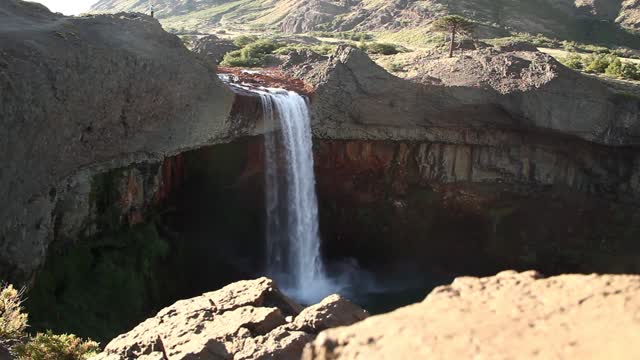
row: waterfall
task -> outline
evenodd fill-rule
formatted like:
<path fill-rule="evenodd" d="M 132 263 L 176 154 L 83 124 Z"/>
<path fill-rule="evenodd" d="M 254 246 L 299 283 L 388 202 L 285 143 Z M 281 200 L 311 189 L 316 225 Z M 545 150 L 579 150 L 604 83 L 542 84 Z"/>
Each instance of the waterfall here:
<path fill-rule="evenodd" d="M 271 89 L 267 91 L 259 91 L 263 108 L 265 122 L 273 125 L 280 130 L 265 135 L 266 195 L 267 221 L 266 231 L 267 241 L 267 273 L 279 282 L 285 291 L 301 302 L 314 303 L 335 290 L 325 271 L 320 252 L 320 239 L 318 225 L 318 206 L 315 185 L 314 165 L 309 111 L 306 99 L 294 92 L 277 89 Z"/>

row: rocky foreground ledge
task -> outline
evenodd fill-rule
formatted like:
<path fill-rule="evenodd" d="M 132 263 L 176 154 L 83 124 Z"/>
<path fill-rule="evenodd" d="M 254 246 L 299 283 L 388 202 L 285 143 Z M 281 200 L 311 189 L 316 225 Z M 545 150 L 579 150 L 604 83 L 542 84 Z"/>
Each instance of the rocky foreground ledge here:
<path fill-rule="evenodd" d="M 494 277 L 482 278 L 459 278 L 451 285 L 437 288 L 422 303 L 403 308 L 389 314 L 373 317 L 353 326 L 323 332 L 305 351 L 303 359 L 334 359 L 640 359 L 640 276 L 626 276 L 566 275 L 544 279 L 536 272 L 517 273 L 503 272 Z"/>
<path fill-rule="evenodd" d="M 337 295 L 330 296 L 318 304 L 304 309 L 281 293 L 270 279 L 261 278 L 256 280 L 237 282 L 217 291 L 194 298 L 177 302 L 139 325 L 131 331 L 114 339 L 95 360 L 144 359 L 148 360 L 213 359 L 299 359 L 305 345 L 314 339 L 319 332 L 332 327 L 350 325 L 366 318 L 369 313 Z"/>
<path fill-rule="evenodd" d="M 566 275 L 544 279 L 538 272 L 517 273 L 509 271 L 487 278 L 458 278 L 450 285 L 437 288 L 421 303 L 406 307 L 388 314 L 367 318 L 367 312 L 334 294 L 317 305 L 304 309 L 281 293 L 271 280 L 264 278 L 232 284 L 220 290 L 174 304 L 108 344 L 104 352 L 92 360 L 153 359 L 302 359 L 309 360 L 352 359 L 640 359 L 640 276 Z"/>

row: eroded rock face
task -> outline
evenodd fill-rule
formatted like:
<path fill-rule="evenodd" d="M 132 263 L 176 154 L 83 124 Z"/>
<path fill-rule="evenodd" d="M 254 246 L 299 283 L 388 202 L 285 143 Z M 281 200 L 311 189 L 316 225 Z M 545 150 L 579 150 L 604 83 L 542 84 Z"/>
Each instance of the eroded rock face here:
<path fill-rule="evenodd" d="M 467 143 L 483 141 L 475 134 L 484 130 L 544 131 L 567 135 L 606 145 L 637 145 L 640 128 L 638 113 L 640 102 L 635 98 L 615 93 L 599 81 L 569 70 L 547 55 L 513 46 L 505 49 L 479 50 L 458 58 L 437 60 L 426 58 L 428 70 L 420 71 L 421 77 L 412 80 L 400 79 L 390 74 L 376 64 L 365 53 L 353 48 L 342 48 L 327 61 L 319 62 L 314 59 L 318 69 L 302 76 L 317 88 L 312 110 L 314 135 L 321 138 L 343 139 L 398 140 L 425 140 L 452 143 Z M 288 70 L 293 74 L 304 64 Z"/>
<path fill-rule="evenodd" d="M 605 271 L 619 273 L 636 272 L 639 253 L 635 245 L 635 219 L 638 214 L 640 155 L 636 147 L 639 127 L 637 99 L 617 94 L 600 81 L 571 71 L 531 47 L 516 43 L 497 48 L 482 49 L 451 58 L 434 55 L 413 59 L 404 80 L 386 72 L 358 50 L 343 48 L 332 58 L 301 60 L 304 54 L 294 54 L 285 70 L 316 86 L 312 107 L 318 186 L 324 238 L 329 240 L 328 253 L 361 256 L 377 266 L 399 259 L 411 259 L 426 266 L 441 264 L 454 273 L 493 273 L 505 268 L 537 268 L 549 273 Z M 336 242 L 333 248 L 330 239 L 350 239 Z"/>
<path fill-rule="evenodd" d="M 27 280 L 43 262 L 54 228 L 53 208 L 78 181 L 74 177 L 88 178 L 92 174 L 143 162 L 159 162 L 165 157 L 196 147 L 226 141 L 231 132 L 238 133 L 227 121 L 235 95 L 218 80 L 214 71 L 188 51 L 178 38 L 163 31 L 158 22 L 144 15 L 123 14 L 74 18 L 51 13 L 42 6 L 17 0 L 8 0 L 0 4 L 0 122 L 0 146 L 3 150 L 0 156 L 0 202 L 4 204 L 0 210 L 0 278 L 16 281 Z"/>
<path fill-rule="evenodd" d="M 93 359 L 160 359 L 164 356 L 170 359 L 299 359 L 304 345 L 313 339 L 319 331 L 331 327 L 349 325 L 368 317 L 365 311 L 336 295 L 328 298 L 318 305 L 304 310 L 280 292 L 271 280 L 262 278 L 251 281 L 244 281 L 232 284 L 220 290 L 191 299 L 181 301 L 161 311 L 154 317 L 147 320 L 128 333 L 117 337 L 105 347 L 104 353 Z"/>
<path fill-rule="evenodd" d="M 221 62 L 225 54 L 238 49 L 238 47 L 229 40 L 222 39 L 214 35 L 209 35 L 196 40 L 193 45 L 191 50 L 196 53 L 208 59 L 214 63 L 217 64 Z"/>
<path fill-rule="evenodd" d="M 458 278 L 451 285 L 437 288 L 422 303 L 406 307 L 388 314 L 373 317 L 350 327 L 327 330 L 305 349 L 303 359 L 413 359 L 417 358 L 442 359 L 467 359 L 474 358 L 511 359 L 515 358 L 540 359 L 560 358 L 565 359 L 632 359 L 640 357 L 640 347 L 636 346 L 640 340 L 640 276 L 566 275 L 545 279 L 535 272 L 516 273 L 509 271 L 487 278 Z"/>
<path fill-rule="evenodd" d="M 638 207 L 638 155 L 631 149 L 613 149 L 569 139 L 558 142 L 542 134 L 522 134 L 515 137 L 504 132 L 492 131 L 492 142 L 480 145 L 401 141 L 317 140 L 315 144 L 315 162 L 322 231 L 327 256 L 356 257 L 365 265 L 378 270 L 412 264 L 426 272 L 439 268 L 445 273 L 490 274 L 506 268 L 524 269 L 537 268 L 549 274 L 575 272 L 636 273 L 640 253 L 636 241 L 640 228 L 636 224 L 640 214 Z"/>

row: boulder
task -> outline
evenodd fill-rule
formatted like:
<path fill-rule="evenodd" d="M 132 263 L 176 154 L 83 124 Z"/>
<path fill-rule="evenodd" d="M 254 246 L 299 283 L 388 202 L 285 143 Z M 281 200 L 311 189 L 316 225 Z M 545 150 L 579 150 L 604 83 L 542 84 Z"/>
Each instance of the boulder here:
<path fill-rule="evenodd" d="M 368 313 L 356 305 L 338 295 L 331 295 L 318 304 L 309 307 L 303 310 L 295 319 L 292 325 L 293 328 L 302 330 L 306 332 L 316 334 L 324 330 L 335 327 L 356 323 L 368 317 Z"/>
<path fill-rule="evenodd" d="M 222 39 L 214 35 L 210 35 L 197 39 L 193 44 L 191 50 L 216 64 L 219 64 L 227 53 L 239 49 L 232 41 L 228 40 Z"/>
<path fill-rule="evenodd" d="M 450 285 L 437 288 L 421 303 L 409 306 L 384 315 L 372 317 L 353 326 L 327 330 L 319 335 L 316 340 L 305 348 L 303 360 L 347 359 L 604 359 L 636 359 L 640 357 L 640 276 L 586 275 L 566 275 L 544 279 L 538 272 L 519 273 L 508 271 L 489 278 L 458 278 Z"/>
<path fill-rule="evenodd" d="M 116 338 L 106 346 L 103 353 L 93 359 L 98 360 L 116 360 L 146 358 L 151 359 L 161 359 L 165 357 L 174 360 L 195 358 L 200 359 L 299 359 L 305 344 L 314 339 L 319 330 L 335 326 L 349 325 L 367 317 L 365 311 L 336 295 L 331 296 L 318 305 L 304 309 L 281 293 L 272 281 L 266 278 L 235 283 L 220 290 L 194 298 L 180 301 L 161 311 L 154 317 L 143 322 L 131 331 Z M 289 323 L 286 319 L 295 317 L 295 321 Z"/>

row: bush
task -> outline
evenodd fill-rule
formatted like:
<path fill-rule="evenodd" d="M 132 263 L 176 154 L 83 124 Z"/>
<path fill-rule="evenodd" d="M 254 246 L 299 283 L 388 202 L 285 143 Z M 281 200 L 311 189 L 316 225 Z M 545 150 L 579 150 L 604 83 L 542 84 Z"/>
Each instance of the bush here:
<path fill-rule="evenodd" d="M 43 333 L 39 333 L 27 343 L 16 346 L 15 352 L 19 360 L 84 360 L 96 355 L 99 350 L 99 344 L 90 340 L 86 341 L 73 335 L 63 334 L 65 335 L 55 335 L 50 331 Z"/>
<path fill-rule="evenodd" d="M 247 57 L 257 57 L 270 54 L 273 54 L 274 51 L 284 46 L 283 44 L 275 42 L 271 40 L 260 40 L 253 43 L 248 44 L 241 50 L 245 55 Z"/>
<path fill-rule="evenodd" d="M 606 75 L 614 77 L 619 78 L 623 77 L 623 65 L 620 59 L 619 58 L 615 58 L 608 66 L 605 70 Z"/>
<path fill-rule="evenodd" d="M 0 339 L 6 341 L 17 341 L 21 339 L 25 336 L 25 331 L 27 327 L 27 314 L 22 312 L 22 296 L 24 292 L 23 290 L 17 290 L 11 285 L 5 285 L 0 288 Z"/>
<path fill-rule="evenodd" d="M 99 344 L 89 340 L 85 341 L 73 335 L 54 335 L 50 330 L 45 334 L 40 333 L 31 339 L 25 332 L 27 325 L 27 314 L 22 312 L 23 290 L 18 291 L 11 284 L 0 287 L 0 341 L 8 341 L 12 347 L 12 353 L 20 360 L 83 360 L 96 355 L 99 349 Z"/>
<path fill-rule="evenodd" d="M 359 47 L 364 51 L 370 54 L 393 55 L 397 54 L 401 52 L 400 48 L 393 44 L 381 43 L 362 43 Z"/>
<path fill-rule="evenodd" d="M 570 55 L 560 61 L 564 64 L 564 65 L 572 69 L 577 70 L 582 70 L 584 69 L 584 65 L 583 60 L 581 56 L 577 54 L 570 54 Z"/>
<path fill-rule="evenodd" d="M 371 34 L 364 32 L 352 32 L 346 31 L 348 32 L 317 32 L 311 33 L 312 36 L 319 37 L 334 38 L 355 41 L 363 41 L 372 40 L 373 36 Z"/>
<path fill-rule="evenodd" d="M 275 51 L 274 50 L 274 54 L 279 55 L 287 55 L 294 51 L 303 51 L 307 50 L 312 51 L 318 54 L 326 56 L 334 53 L 337 47 L 336 45 L 329 45 L 325 44 L 323 45 L 313 45 L 295 44 L 291 44 L 293 45 L 288 45 L 280 48 Z"/>
<path fill-rule="evenodd" d="M 237 47 L 242 48 L 249 44 L 250 44 L 257 41 L 258 37 L 253 35 L 247 36 L 248 35 L 243 35 L 238 37 L 233 40 L 234 43 Z"/>
<path fill-rule="evenodd" d="M 640 70 L 639 65 L 629 63 L 625 63 L 622 67 L 622 76 L 624 79 L 633 80 L 640 80 Z"/>
<path fill-rule="evenodd" d="M 588 57 L 585 63 L 585 71 L 592 73 L 601 74 L 605 72 L 609 66 L 614 60 L 613 56 L 605 55 L 601 54 L 601 55 L 592 56 Z"/>
<path fill-rule="evenodd" d="M 277 50 L 285 46 L 284 44 L 268 39 L 259 40 L 255 37 L 244 36 L 236 39 L 235 44 L 239 46 L 239 44 L 244 44 L 241 49 L 227 53 L 224 57 L 220 65 L 234 67 L 260 67 L 265 66 L 268 56 L 273 54 Z M 248 43 L 246 42 L 252 39 L 254 40 Z"/>

